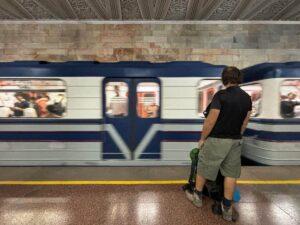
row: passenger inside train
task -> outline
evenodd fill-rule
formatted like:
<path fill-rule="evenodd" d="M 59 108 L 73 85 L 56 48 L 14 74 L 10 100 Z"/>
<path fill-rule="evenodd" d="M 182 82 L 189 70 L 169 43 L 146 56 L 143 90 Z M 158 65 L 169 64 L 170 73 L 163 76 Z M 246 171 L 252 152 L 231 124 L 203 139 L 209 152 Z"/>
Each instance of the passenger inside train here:
<path fill-rule="evenodd" d="M 63 117 L 66 112 L 66 107 L 65 88 L 61 81 L 30 80 L 0 80 L 0 100 L 2 109 L 1 110 L 0 117 L 19 117 L 34 118 L 38 117 L 43 118 L 58 118 Z"/>
<path fill-rule="evenodd" d="M 140 118 L 157 118 L 159 110 L 159 87 L 156 83 L 148 82 L 143 82 L 138 84 L 136 88 L 137 90 L 137 102 L 136 106 L 137 114 Z M 107 98 L 106 105 L 106 114 L 111 117 L 124 117 L 128 115 L 128 85 L 124 82 L 108 82 L 106 86 L 106 94 Z"/>
<path fill-rule="evenodd" d="M 138 100 L 137 107 L 137 113 L 139 117 L 144 118 L 154 118 L 158 117 L 159 107 L 159 87 L 156 83 L 148 82 L 144 82 L 137 85 L 137 102 Z"/>
<path fill-rule="evenodd" d="M 298 80 L 291 80 L 289 81 L 285 81 L 281 86 L 281 104 L 280 102 L 281 116 L 284 118 L 299 118 L 300 116 L 300 81 Z"/>
<path fill-rule="evenodd" d="M 106 87 L 107 101 L 106 114 L 112 117 L 123 117 L 127 116 L 128 112 L 128 89 L 126 83 L 122 82 L 109 82 Z"/>

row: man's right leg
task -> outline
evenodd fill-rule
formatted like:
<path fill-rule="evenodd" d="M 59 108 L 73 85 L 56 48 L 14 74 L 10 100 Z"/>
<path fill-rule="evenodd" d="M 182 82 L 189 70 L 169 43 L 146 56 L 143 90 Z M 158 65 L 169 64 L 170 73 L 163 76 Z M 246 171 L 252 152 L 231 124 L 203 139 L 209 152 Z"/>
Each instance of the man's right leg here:
<path fill-rule="evenodd" d="M 225 176 L 224 183 L 224 195 L 221 206 L 223 219 L 227 220 L 228 221 L 236 221 L 238 217 L 239 216 L 237 211 L 234 209 L 233 204 L 233 197 L 236 184 L 236 178 L 226 177 Z"/>
<path fill-rule="evenodd" d="M 222 206 L 222 210 L 223 218 L 228 221 L 234 221 L 238 218 L 238 214 L 235 210 L 232 205 L 233 196 L 236 184 L 236 180 L 239 176 L 240 178 L 241 166 L 241 141 L 237 140 L 232 140 L 232 146 L 230 151 L 223 162 L 221 166 L 221 172 L 224 177 L 225 177 L 224 182 L 224 195 L 221 206 Z"/>

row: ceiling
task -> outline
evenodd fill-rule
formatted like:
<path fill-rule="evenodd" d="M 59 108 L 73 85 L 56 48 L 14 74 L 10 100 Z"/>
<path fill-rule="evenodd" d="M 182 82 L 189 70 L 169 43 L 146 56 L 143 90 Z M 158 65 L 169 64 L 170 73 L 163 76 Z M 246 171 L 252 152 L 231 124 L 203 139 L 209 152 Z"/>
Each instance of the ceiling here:
<path fill-rule="evenodd" d="M 0 0 L 0 20 L 293 20 L 300 21 L 300 0 Z"/>

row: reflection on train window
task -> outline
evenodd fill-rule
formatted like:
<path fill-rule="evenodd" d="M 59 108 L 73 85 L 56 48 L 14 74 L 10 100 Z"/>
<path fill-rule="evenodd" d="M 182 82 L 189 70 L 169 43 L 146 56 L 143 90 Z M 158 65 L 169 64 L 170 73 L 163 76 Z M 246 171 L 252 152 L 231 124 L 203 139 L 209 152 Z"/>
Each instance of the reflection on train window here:
<path fill-rule="evenodd" d="M 215 80 L 201 80 L 197 88 L 198 92 L 198 115 L 202 117 L 204 117 L 204 115 L 203 113 L 206 109 L 209 104 L 212 100 L 215 93 L 223 88 L 222 82 L 219 80 Z"/>
<path fill-rule="evenodd" d="M 252 108 L 251 117 L 257 117 L 260 113 L 261 108 L 262 92 L 262 86 L 259 84 L 251 84 L 249 85 L 245 85 L 241 86 L 241 90 L 242 89 L 250 95 L 252 102 Z"/>
<path fill-rule="evenodd" d="M 280 106 L 280 112 L 282 117 L 285 118 L 300 118 L 300 79 L 295 79 L 297 80 L 287 80 L 283 82 L 282 83 L 280 89 L 280 101 L 281 99 Z"/>
<path fill-rule="evenodd" d="M 63 80 L 55 79 L 0 79 L 0 117 L 40 118 L 59 118 L 65 116 L 66 112 L 66 105 L 67 101 L 66 96 L 66 86 Z"/>
<path fill-rule="evenodd" d="M 158 117 L 160 104 L 159 101 L 159 96 L 160 92 L 158 84 L 153 82 L 142 82 L 138 84 L 137 89 L 137 113 L 139 117 L 144 118 L 156 118 Z"/>
<path fill-rule="evenodd" d="M 128 115 L 128 85 L 124 82 L 108 82 L 105 87 L 106 101 L 106 114 L 110 117 L 124 117 Z"/>

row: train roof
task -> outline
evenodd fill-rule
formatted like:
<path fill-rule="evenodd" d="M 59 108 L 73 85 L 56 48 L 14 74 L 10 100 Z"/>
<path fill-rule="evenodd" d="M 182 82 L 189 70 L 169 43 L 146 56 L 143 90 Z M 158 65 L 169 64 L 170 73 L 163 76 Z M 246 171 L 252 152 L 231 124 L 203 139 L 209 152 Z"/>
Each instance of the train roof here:
<path fill-rule="evenodd" d="M 4 62 L 0 63 L 0 77 L 41 77 L 80 76 L 92 76 L 115 77 L 192 77 L 220 77 L 223 69 L 225 65 L 215 65 L 198 61 L 182 61 L 159 63 L 153 63 L 146 61 L 117 62 L 109 63 L 93 61 L 80 61 L 58 62 L 34 61 L 17 61 L 13 62 Z"/>
<path fill-rule="evenodd" d="M 265 63 L 259 64 L 243 69 L 242 71 L 244 75 L 244 82 L 250 82 L 265 79 L 275 78 L 294 77 L 300 77 L 300 61 L 296 62 L 275 63 Z"/>

